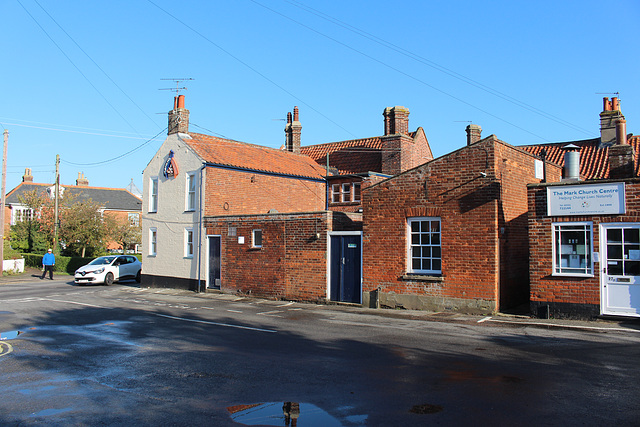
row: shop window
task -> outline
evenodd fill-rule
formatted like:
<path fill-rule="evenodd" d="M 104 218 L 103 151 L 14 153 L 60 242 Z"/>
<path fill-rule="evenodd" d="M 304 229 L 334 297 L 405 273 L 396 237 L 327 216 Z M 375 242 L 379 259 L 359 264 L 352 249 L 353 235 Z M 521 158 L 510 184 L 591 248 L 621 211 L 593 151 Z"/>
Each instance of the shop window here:
<path fill-rule="evenodd" d="M 408 249 L 408 269 L 410 273 L 429 274 L 442 274 L 441 241 L 441 225 L 440 218 L 432 217 L 416 217 L 414 218 L 408 218 L 408 236 L 409 240 Z"/>
<path fill-rule="evenodd" d="M 553 224 L 554 236 L 553 253 L 553 274 L 558 275 L 581 276 L 593 276 L 593 263 L 592 252 L 593 248 L 592 235 L 592 223 L 587 222 L 583 223 L 557 223 Z"/>

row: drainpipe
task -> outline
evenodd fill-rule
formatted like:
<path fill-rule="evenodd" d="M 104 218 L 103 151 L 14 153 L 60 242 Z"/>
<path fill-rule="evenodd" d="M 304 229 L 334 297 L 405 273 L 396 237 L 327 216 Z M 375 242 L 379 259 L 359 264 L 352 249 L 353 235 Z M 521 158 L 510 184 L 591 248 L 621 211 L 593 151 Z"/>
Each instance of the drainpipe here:
<path fill-rule="evenodd" d="M 329 176 L 329 153 L 327 153 L 326 166 L 326 180 L 325 178 L 326 193 L 325 210 L 329 210 L 329 204 L 330 190 L 328 178 Z"/>
<path fill-rule="evenodd" d="M 203 171 L 207 164 L 203 164 L 200 169 L 199 184 L 199 216 L 198 225 L 199 223 L 198 232 L 198 267 L 197 271 L 198 276 L 197 293 L 202 292 L 201 267 L 201 263 L 202 259 L 201 255 L 202 249 L 202 221 L 203 217 L 202 208 L 202 204 L 203 190 L 202 192 L 203 184 Z"/>

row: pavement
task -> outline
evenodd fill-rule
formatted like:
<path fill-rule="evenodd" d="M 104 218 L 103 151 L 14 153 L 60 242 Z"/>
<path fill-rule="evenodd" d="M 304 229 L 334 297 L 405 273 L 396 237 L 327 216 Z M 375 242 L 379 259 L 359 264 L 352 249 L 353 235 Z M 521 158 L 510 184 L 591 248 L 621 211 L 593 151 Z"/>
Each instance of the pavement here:
<path fill-rule="evenodd" d="M 599 317 L 592 320 L 562 319 L 539 319 L 527 314 L 524 309 L 513 313 L 495 313 L 489 316 L 473 315 L 451 312 L 433 312 L 417 310 L 377 309 L 364 308 L 357 304 L 342 304 L 333 302 L 326 307 L 332 309 L 360 314 L 375 315 L 383 317 L 403 318 L 415 320 L 433 321 L 449 323 L 480 324 L 499 326 L 524 327 L 534 327 L 550 329 L 569 329 L 596 332 L 616 332 L 640 334 L 640 318 L 630 317 Z M 190 296 L 201 298 L 233 300 L 233 301 L 259 299 L 258 297 L 241 296 L 218 291 L 202 293 L 179 289 L 165 289 L 145 288 L 141 285 L 141 289 L 156 293 L 160 292 L 164 294 L 180 296 Z M 36 268 L 26 267 L 24 273 L 10 274 L 4 272 L 0 279 L 0 287 L 4 284 L 12 284 L 24 282 L 31 282 L 41 277 L 42 271 Z M 67 281 L 73 281 L 73 276 L 66 274 L 54 274 L 54 280 Z M 302 304 L 315 304 L 313 303 L 298 302 Z M 44 280 L 49 280 L 47 276 Z"/>

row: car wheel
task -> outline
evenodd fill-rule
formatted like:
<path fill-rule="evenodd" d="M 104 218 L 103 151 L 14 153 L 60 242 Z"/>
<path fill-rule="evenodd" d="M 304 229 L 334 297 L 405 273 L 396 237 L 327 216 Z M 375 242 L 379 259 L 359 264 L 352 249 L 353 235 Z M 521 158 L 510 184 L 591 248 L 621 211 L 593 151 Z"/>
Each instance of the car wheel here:
<path fill-rule="evenodd" d="M 108 286 L 113 284 L 114 280 L 114 277 L 112 273 L 110 272 L 109 272 L 105 275 L 104 284 Z"/>
<path fill-rule="evenodd" d="M 141 271 L 138 271 L 138 272 L 135 279 L 137 283 L 141 283 Z"/>

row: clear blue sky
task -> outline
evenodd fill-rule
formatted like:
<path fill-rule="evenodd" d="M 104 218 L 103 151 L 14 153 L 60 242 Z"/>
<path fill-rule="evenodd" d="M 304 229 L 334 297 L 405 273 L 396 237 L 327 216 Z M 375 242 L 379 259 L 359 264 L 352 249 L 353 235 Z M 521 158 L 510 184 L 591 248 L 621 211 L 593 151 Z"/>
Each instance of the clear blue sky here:
<path fill-rule="evenodd" d="M 244 0 L 222 1 L 115 0 L 103 1 L 3 0 L 1 25 L 2 93 L 0 125 L 9 130 L 7 192 L 19 184 L 25 168 L 32 168 L 35 182 L 54 182 L 56 153 L 61 156 L 61 184 L 72 185 L 81 171 L 93 186 L 124 188 L 132 181 L 142 190 L 141 173 L 166 136 L 167 112 L 172 108 L 174 92 L 160 89 L 176 87 L 168 78 L 193 78 L 181 83 L 191 117 L 191 130 L 277 148 L 283 144 L 286 113 L 299 105 L 303 145 L 382 135 L 384 107 L 403 105 L 410 110 L 409 130 L 423 127 L 436 157 L 463 146 L 468 121 L 482 126 L 484 137 L 492 134 L 513 145 L 586 139 L 599 136 L 599 115 L 603 97 L 618 91 L 629 132 L 640 133 L 639 39 L 640 4 L 637 0 L 603 1 L 446 1 L 407 0 L 395 3 L 379 0 Z"/>

